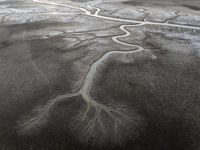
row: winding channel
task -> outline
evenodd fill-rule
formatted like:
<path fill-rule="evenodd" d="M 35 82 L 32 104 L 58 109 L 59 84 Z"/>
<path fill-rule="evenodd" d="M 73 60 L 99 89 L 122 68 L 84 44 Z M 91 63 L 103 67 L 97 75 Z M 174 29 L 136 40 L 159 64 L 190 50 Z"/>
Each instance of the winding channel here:
<path fill-rule="evenodd" d="M 87 107 L 86 109 L 81 115 L 78 119 L 79 123 L 78 126 L 85 120 L 87 115 L 89 111 L 92 107 L 95 109 L 95 113 L 92 119 L 88 121 L 88 122 L 84 129 L 84 134 L 90 134 L 94 129 L 96 123 L 99 123 L 102 128 L 104 126 L 102 122 L 100 117 L 99 117 L 102 110 L 106 112 L 112 119 L 114 122 L 114 133 L 117 134 L 117 129 L 119 125 L 125 124 L 127 123 L 125 122 L 133 120 L 130 116 L 126 115 L 119 109 L 115 109 L 102 104 L 96 101 L 90 96 L 90 92 L 97 69 L 98 66 L 112 54 L 116 53 L 119 54 L 130 54 L 139 52 L 147 50 L 142 47 L 141 46 L 123 42 L 118 39 L 128 37 L 131 33 L 127 30 L 124 28 L 129 27 L 140 26 L 149 24 L 150 25 L 156 25 L 176 27 L 200 30 L 200 27 L 174 24 L 162 23 L 153 22 L 139 21 L 129 20 L 125 19 L 113 18 L 99 15 L 100 9 L 88 5 L 87 7 L 91 9 L 95 9 L 96 11 L 92 15 L 90 11 L 89 11 L 83 8 L 81 8 L 74 6 L 64 4 L 60 4 L 52 2 L 43 1 L 37 0 L 32 0 L 35 2 L 46 4 L 59 6 L 71 8 L 80 10 L 85 12 L 85 15 L 91 16 L 93 17 L 116 21 L 131 23 L 134 23 L 134 25 L 121 25 L 120 28 L 124 33 L 124 34 L 112 37 L 112 40 L 117 43 L 127 46 L 133 47 L 133 50 L 129 50 L 125 51 L 123 50 L 113 51 L 109 51 L 105 53 L 97 60 L 92 64 L 86 76 L 83 84 L 80 90 L 76 92 L 72 93 L 69 93 L 57 96 L 57 97 L 51 100 L 43 107 L 36 109 L 37 113 L 38 112 L 36 116 L 32 116 L 31 119 L 25 120 L 19 124 L 19 132 L 24 134 L 29 133 L 29 131 L 45 124 L 44 122 L 45 118 L 49 115 L 49 111 L 54 105 L 56 103 L 64 99 L 69 99 L 76 96 L 82 96 L 83 100 L 87 103 Z M 124 120 L 127 120 L 125 121 L 120 118 L 126 119 Z M 40 123 L 43 122 L 43 124 Z"/>
<path fill-rule="evenodd" d="M 86 13 L 84 14 L 86 15 L 98 18 L 109 20 L 124 22 L 131 23 L 135 23 L 143 25 L 152 25 L 163 26 L 176 27 L 189 29 L 193 29 L 200 30 L 200 27 L 196 26 L 185 25 L 177 24 L 170 24 L 166 22 L 164 23 L 155 22 L 145 21 L 141 21 L 125 19 L 110 17 L 99 15 L 100 9 L 95 7 L 92 7 L 88 5 L 86 5 L 90 7 L 88 8 L 92 8 L 96 9 L 95 13 L 93 15 L 91 12 L 84 8 L 76 7 L 78 6 L 73 6 L 65 4 L 56 3 L 48 1 L 34 0 L 33 1 L 35 2 L 45 4 L 57 6 L 66 7 L 74 9 L 80 10 Z"/>

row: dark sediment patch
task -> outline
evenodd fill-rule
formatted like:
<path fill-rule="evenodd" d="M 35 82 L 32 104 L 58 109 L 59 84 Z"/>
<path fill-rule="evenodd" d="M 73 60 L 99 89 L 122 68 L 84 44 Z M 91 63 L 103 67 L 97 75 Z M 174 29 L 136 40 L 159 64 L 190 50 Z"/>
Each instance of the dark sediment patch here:
<path fill-rule="evenodd" d="M 191 5 L 181 5 L 188 8 L 189 8 L 193 10 L 199 11 L 200 9 L 200 7 Z"/>
<path fill-rule="evenodd" d="M 128 5 L 139 6 L 137 5 L 141 6 L 144 4 L 141 2 L 136 2 L 126 1 L 121 3 Z"/>
<path fill-rule="evenodd" d="M 159 50 L 155 50 L 154 53 L 157 57 L 157 59 L 152 59 L 147 55 L 139 55 L 135 54 L 133 63 L 125 64 L 115 61 L 108 63 L 107 65 L 97 77 L 98 77 L 93 86 L 92 95 L 97 101 L 106 104 L 110 104 L 114 102 L 132 105 L 138 109 L 146 118 L 147 125 L 144 130 L 136 140 L 128 141 L 128 144 L 120 149 L 128 149 L 145 150 L 159 149 L 172 150 L 182 150 L 180 149 L 188 150 L 192 149 L 197 150 L 199 142 L 200 129 L 198 126 L 200 119 L 198 114 L 199 114 L 200 101 L 199 100 L 200 96 L 198 88 L 200 85 L 200 81 L 198 77 L 200 73 L 198 70 L 200 62 L 196 56 L 190 56 L 181 52 L 173 52 L 163 53 Z M 186 58 L 190 57 L 190 63 L 186 63 L 178 55 Z M 177 56 L 176 59 L 171 59 L 173 56 Z"/>
<path fill-rule="evenodd" d="M 68 81 L 75 77 L 71 65 L 71 63 L 63 61 L 59 58 L 59 52 L 55 55 L 55 51 L 63 51 L 63 49 L 58 48 L 55 43 L 63 42 L 59 38 L 41 39 L 32 39 L 32 37 L 27 35 L 23 36 L 17 36 L 24 32 L 31 31 L 47 27 L 51 23 L 46 23 L 39 25 L 36 23 L 28 23 L 26 24 L 18 25 L 2 26 L 3 30 L 3 36 L 8 34 L 7 30 L 12 29 L 14 38 L 8 36 L 2 40 L 2 43 L 10 43 L 5 46 L 1 48 L 0 55 L 0 63 L 1 67 L 0 74 L 2 75 L 0 81 L 1 88 L 0 93 L 1 97 L 0 102 L 0 149 L 17 150 L 36 148 L 38 144 L 39 149 L 43 149 L 43 147 L 47 147 L 45 141 L 41 141 L 44 143 L 39 146 L 38 136 L 31 136 L 25 137 L 19 136 L 16 129 L 18 124 L 19 118 L 23 118 L 27 114 L 31 114 L 34 107 L 46 104 L 47 101 L 62 93 L 69 91 L 71 85 Z M 46 133 L 39 136 L 44 137 L 44 136 L 53 137 L 47 140 L 51 141 L 55 137 L 52 133 L 48 133 L 49 129 Z M 56 143 L 54 143 L 56 148 L 60 149 Z M 55 26 L 55 23 L 52 23 L 52 26 Z"/>

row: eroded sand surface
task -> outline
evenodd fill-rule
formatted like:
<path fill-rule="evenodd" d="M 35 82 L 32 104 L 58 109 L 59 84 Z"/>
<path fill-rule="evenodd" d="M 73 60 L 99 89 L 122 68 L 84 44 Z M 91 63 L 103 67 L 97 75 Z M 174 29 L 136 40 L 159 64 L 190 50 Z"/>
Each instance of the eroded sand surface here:
<path fill-rule="evenodd" d="M 94 1 L 34 0 L 21 1 L 13 0 L 0 0 L 0 88 L 0 149 L 13 150 L 62 150 L 98 149 L 171 150 L 200 150 L 200 39 L 200 3 L 196 1 L 167 1 L 163 2 L 154 0 L 146 2 L 137 0 L 131 1 L 98 0 Z"/>

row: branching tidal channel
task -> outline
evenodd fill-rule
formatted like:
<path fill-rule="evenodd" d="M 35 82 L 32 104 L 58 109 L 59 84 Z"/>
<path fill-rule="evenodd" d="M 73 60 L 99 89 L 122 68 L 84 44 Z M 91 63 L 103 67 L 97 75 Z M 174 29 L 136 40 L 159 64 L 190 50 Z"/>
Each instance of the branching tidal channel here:
<path fill-rule="evenodd" d="M 78 9 L 85 12 L 85 16 L 86 15 L 98 18 L 130 23 L 134 23 L 134 25 L 120 25 L 120 29 L 125 33 L 111 38 L 115 42 L 123 45 L 132 47 L 134 49 L 125 51 L 124 50 L 112 51 L 107 52 L 104 54 L 97 60 L 92 64 L 86 76 L 83 84 L 80 90 L 74 93 L 69 93 L 58 96 L 51 100 L 44 106 L 35 110 L 39 113 L 27 120 L 23 120 L 20 124 L 20 133 L 26 134 L 35 128 L 38 128 L 38 126 L 44 126 L 45 122 L 44 121 L 48 115 L 50 110 L 54 105 L 56 103 L 62 100 L 67 100 L 73 97 L 82 96 L 83 100 L 87 103 L 87 107 L 77 119 L 79 123 L 77 126 L 79 126 L 83 121 L 87 121 L 83 130 L 84 135 L 90 135 L 93 131 L 97 123 L 101 128 L 103 132 L 104 125 L 102 119 L 100 115 L 103 110 L 113 121 L 113 132 L 115 136 L 118 131 L 118 126 L 125 126 L 134 122 L 134 119 L 120 108 L 113 108 L 102 104 L 96 101 L 91 97 L 90 93 L 93 82 L 98 66 L 112 54 L 132 54 L 146 50 L 141 46 L 123 42 L 118 39 L 123 38 L 130 36 L 130 32 L 125 27 L 130 27 L 146 25 L 148 24 L 155 25 L 167 26 L 194 29 L 200 30 L 200 27 L 183 25 L 172 24 L 164 23 L 159 23 L 143 21 L 138 21 L 130 20 L 101 16 L 99 15 L 100 9 L 88 5 L 87 7 L 91 9 L 96 9 L 93 15 L 92 13 L 84 8 L 81 8 L 74 6 L 62 4 L 58 4 L 53 2 L 46 1 L 34 0 L 36 2 L 46 4 L 59 6 L 72 8 L 74 9 Z M 86 120 L 88 113 L 91 109 L 95 109 L 93 117 L 89 120 Z"/>

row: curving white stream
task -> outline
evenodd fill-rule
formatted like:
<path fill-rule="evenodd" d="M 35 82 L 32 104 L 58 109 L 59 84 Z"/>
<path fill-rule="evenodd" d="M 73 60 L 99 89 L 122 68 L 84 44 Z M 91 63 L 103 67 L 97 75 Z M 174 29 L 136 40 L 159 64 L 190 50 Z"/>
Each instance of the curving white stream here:
<path fill-rule="evenodd" d="M 36 129 L 40 126 L 42 126 L 45 124 L 44 119 L 46 119 L 49 114 L 49 110 L 54 106 L 54 104 L 64 99 L 74 97 L 79 95 L 83 97 L 84 100 L 87 104 L 87 109 L 82 114 L 80 118 L 78 119 L 80 123 L 77 126 L 81 125 L 81 122 L 85 120 L 87 115 L 87 114 L 92 107 L 95 109 L 95 113 L 94 117 L 90 120 L 88 122 L 84 129 L 84 134 L 91 134 L 97 122 L 98 123 L 99 123 L 102 128 L 103 124 L 100 117 L 99 117 L 102 110 L 104 110 L 113 120 L 115 125 L 113 128 L 115 134 L 117 134 L 117 130 L 119 125 L 125 124 L 129 124 L 126 122 L 127 121 L 132 121 L 132 119 L 129 115 L 125 115 L 124 113 L 117 109 L 111 108 L 100 103 L 96 101 L 90 96 L 90 92 L 97 69 L 98 66 L 112 54 L 116 53 L 121 54 L 131 54 L 146 50 L 144 48 L 138 45 L 123 42 L 118 39 L 120 38 L 124 38 L 130 36 L 130 32 L 124 28 L 126 27 L 130 27 L 146 25 L 148 24 L 153 25 L 169 26 L 176 27 L 192 29 L 200 30 L 200 27 L 174 24 L 162 23 L 152 22 L 138 21 L 123 19 L 108 17 L 99 15 L 100 9 L 98 8 L 92 7 L 88 5 L 87 7 L 91 9 L 96 9 L 96 11 L 92 15 L 90 11 L 89 11 L 83 8 L 81 8 L 74 6 L 64 4 L 60 4 L 52 2 L 46 1 L 36 0 L 32 0 L 39 3 L 40 3 L 59 6 L 71 8 L 80 10 L 85 12 L 85 16 L 86 15 L 98 18 L 110 20 L 130 23 L 134 23 L 134 25 L 121 25 L 120 28 L 124 33 L 124 34 L 113 37 L 112 38 L 113 41 L 120 44 L 127 46 L 133 47 L 133 50 L 123 51 L 125 50 L 111 51 L 107 52 L 104 54 L 97 60 L 92 64 L 86 76 L 83 84 L 80 90 L 74 93 L 72 93 L 60 95 L 53 99 L 48 102 L 45 106 L 41 108 L 36 110 L 38 112 L 37 115 L 31 118 L 20 123 L 20 127 L 19 131 L 21 134 L 25 134 L 29 133 L 30 130 Z M 125 119 L 125 121 L 123 120 L 121 118 Z"/>
<path fill-rule="evenodd" d="M 110 17 L 99 15 L 100 9 L 98 8 L 89 6 L 89 8 L 93 8 L 97 10 L 94 14 L 91 14 L 91 12 L 84 8 L 82 8 L 78 7 L 65 4 L 62 4 L 48 1 L 34 0 L 32 1 L 37 2 L 39 3 L 51 5 L 58 6 L 66 7 L 74 9 L 77 9 L 85 12 L 85 16 L 86 15 L 98 18 L 110 20 L 123 22 L 132 23 L 136 23 L 146 25 L 153 25 L 162 26 L 177 27 L 182 28 L 193 29 L 200 30 L 200 27 L 196 26 L 185 25 L 177 24 L 170 24 L 166 22 L 166 23 L 153 22 L 147 21 L 149 22 L 143 21 L 131 20 L 127 19 L 123 19 Z"/>
<path fill-rule="evenodd" d="M 81 95 L 87 104 L 87 108 L 86 110 L 79 119 L 80 123 L 86 119 L 84 118 L 88 115 L 87 114 L 92 107 L 94 107 L 96 111 L 94 116 L 92 120 L 89 121 L 84 132 L 84 134 L 90 134 L 93 130 L 95 126 L 96 121 L 97 122 L 102 126 L 104 125 L 101 121 L 100 117 L 99 117 L 102 110 L 103 110 L 112 118 L 115 123 L 115 134 L 117 134 L 117 127 L 116 129 L 117 124 L 124 124 L 120 118 L 121 117 L 122 117 L 128 121 L 131 121 L 131 118 L 118 110 L 113 109 L 95 101 L 90 95 L 90 91 L 92 86 L 95 74 L 96 74 L 97 68 L 100 64 L 112 54 L 116 53 L 119 54 L 130 54 L 139 52 L 145 50 L 143 47 L 137 45 L 131 44 L 126 43 L 118 40 L 118 38 L 126 37 L 130 35 L 130 32 L 125 29 L 126 24 L 120 27 L 121 30 L 125 32 L 125 34 L 113 37 L 111 38 L 116 42 L 127 46 L 131 46 L 136 49 L 130 50 L 125 50 L 127 51 L 121 50 L 111 51 L 107 52 L 104 54 L 97 60 L 91 65 L 90 69 L 87 74 L 83 84 L 80 90 L 74 93 L 72 93 L 60 95 L 53 99 L 48 102 L 44 107 L 35 110 L 38 112 L 37 115 L 28 120 L 26 120 L 20 123 L 20 129 L 19 133 L 24 134 L 35 128 L 39 126 L 41 122 L 45 123 L 43 119 L 45 119 L 45 117 L 47 117 L 49 111 L 55 104 L 56 103 L 64 99 L 65 99 Z M 136 25 L 127 25 L 128 26 L 138 26 Z M 117 114 L 120 117 L 116 117 Z"/>

